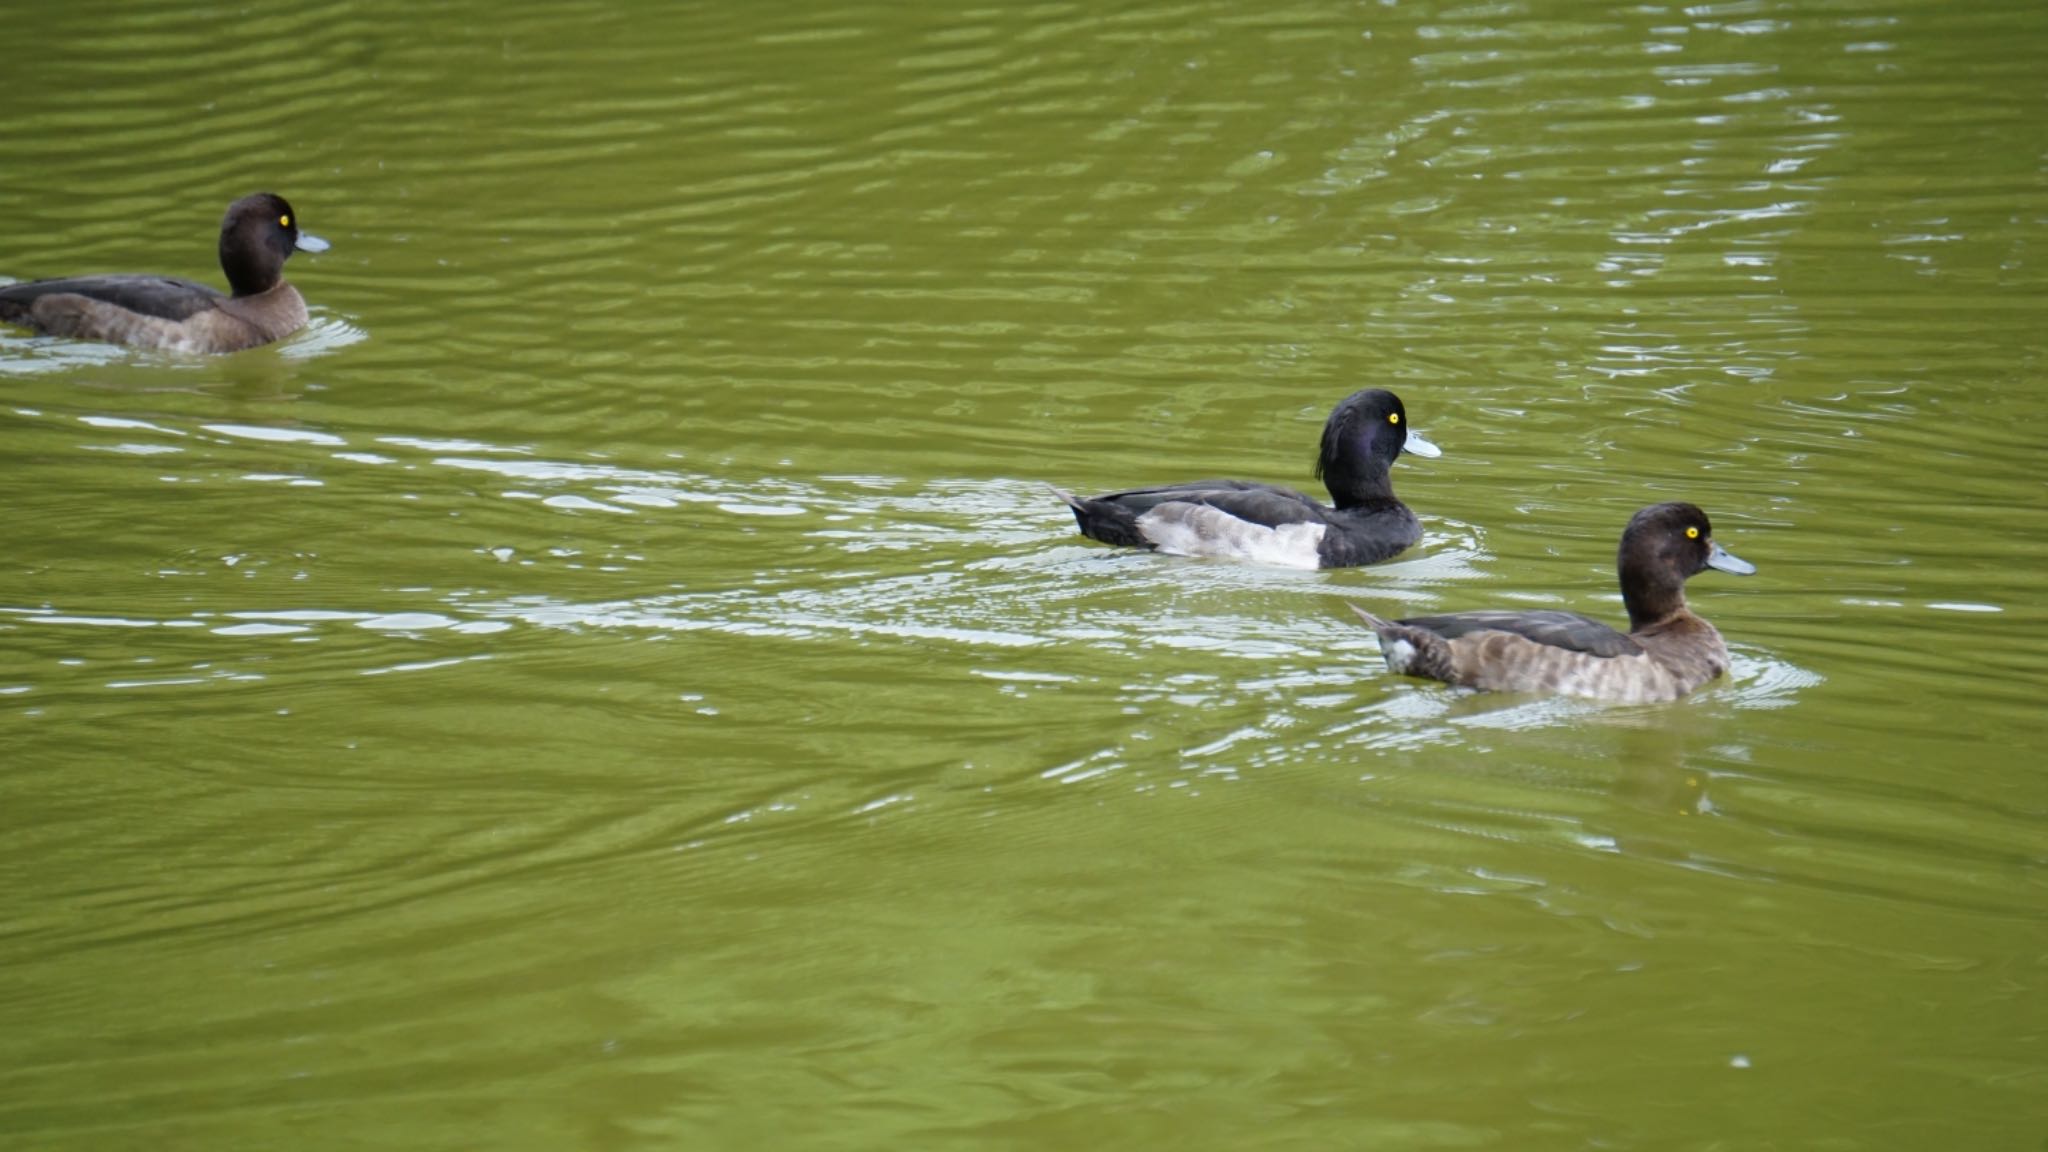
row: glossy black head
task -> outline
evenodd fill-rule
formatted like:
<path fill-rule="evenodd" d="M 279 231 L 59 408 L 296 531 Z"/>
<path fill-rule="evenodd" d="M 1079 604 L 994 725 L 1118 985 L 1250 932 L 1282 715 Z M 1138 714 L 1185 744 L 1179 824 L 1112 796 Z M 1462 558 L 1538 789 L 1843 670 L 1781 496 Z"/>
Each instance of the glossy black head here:
<path fill-rule="evenodd" d="M 219 246 L 220 261 L 234 296 L 249 296 L 268 290 L 280 281 L 284 264 L 295 249 L 316 252 L 327 250 L 327 242 L 300 230 L 297 215 L 286 199 L 271 193 L 256 193 L 232 202 L 222 222 Z"/>
<path fill-rule="evenodd" d="M 1753 574 L 1755 567 L 1729 553 L 1713 541 L 1711 524 L 1705 512 L 1690 503 L 1672 502 L 1645 507 L 1633 516 L 1622 536 L 1617 556 L 1617 569 L 1632 629 L 1664 618 L 1683 606 L 1683 584 L 1688 577 L 1710 567 L 1741 575 Z"/>
<path fill-rule="evenodd" d="M 1314 474 L 1325 483 L 1338 509 L 1393 499 L 1388 470 L 1404 450 L 1435 456 L 1439 450 L 1411 432 L 1404 405 L 1394 393 L 1381 389 L 1365 389 L 1348 396 L 1333 409 L 1324 430 Z"/>

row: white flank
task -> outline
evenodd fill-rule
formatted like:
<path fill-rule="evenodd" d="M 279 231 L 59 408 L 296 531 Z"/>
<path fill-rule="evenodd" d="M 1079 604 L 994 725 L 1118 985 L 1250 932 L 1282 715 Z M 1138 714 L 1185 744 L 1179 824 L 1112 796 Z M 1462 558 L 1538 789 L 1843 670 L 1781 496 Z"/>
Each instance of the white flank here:
<path fill-rule="evenodd" d="M 1273 528 L 1253 524 L 1206 505 L 1165 502 L 1138 518 L 1139 530 L 1158 550 L 1176 555 L 1226 557 L 1279 566 L 1315 569 L 1321 565 L 1318 547 L 1326 531 L 1325 524 L 1295 523 Z"/>

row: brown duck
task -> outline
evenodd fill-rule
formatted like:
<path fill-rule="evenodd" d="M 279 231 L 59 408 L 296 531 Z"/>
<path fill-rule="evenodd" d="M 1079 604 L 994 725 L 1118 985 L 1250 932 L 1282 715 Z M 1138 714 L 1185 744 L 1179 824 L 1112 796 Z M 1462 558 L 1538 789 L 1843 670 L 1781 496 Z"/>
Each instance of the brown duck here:
<path fill-rule="evenodd" d="M 1715 544 L 1707 514 L 1689 503 L 1665 503 L 1644 508 L 1633 517 L 1621 537 L 1616 567 L 1631 629 L 1626 633 L 1577 613 L 1537 610 L 1486 610 L 1386 621 L 1355 605 L 1351 606 L 1376 631 L 1389 670 L 1479 690 L 1562 694 L 1633 703 L 1675 700 L 1726 672 L 1730 659 L 1719 631 L 1688 608 L 1682 591 L 1687 578 L 1709 567 L 1739 575 L 1753 574 L 1756 568 Z"/>
<path fill-rule="evenodd" d="M 294 251 L 321 252 L 328 242 L 300 230 L 292 205 L 276 194 L 256 193 L 231 203 L 221 224 L 218 255 L 232 294 L 188 280 L 152 275 L 94 275 L 0 285 L 0 322 L 22 325 L 40 333 L 176 351 L 226 353 L 273 342 L 298 330 L 308 322 L 307 306 L 297 290 L 282 278 L 283 265 Z"/>

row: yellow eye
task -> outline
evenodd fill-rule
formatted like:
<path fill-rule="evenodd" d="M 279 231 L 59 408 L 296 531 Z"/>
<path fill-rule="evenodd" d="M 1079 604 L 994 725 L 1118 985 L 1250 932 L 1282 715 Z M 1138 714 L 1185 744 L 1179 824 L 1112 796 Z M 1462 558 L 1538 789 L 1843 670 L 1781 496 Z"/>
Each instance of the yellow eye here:
<path fill-rule="evenodd" d="M 288 228 L 291 226 L 291 217 L 288 214 L 280 216 L 279 220 L 280 226 Z"/>
<path fill-rule="evenodd" d="M 1388 417 L 1389 423 L 1397 425 L 1400 423 L 1400 415 L 1397 413 L 1390 413 Z"/>
<path fill-rule="evenodd" d="M 1689 526 L 1686 530 L 1687 539 L 1697 539 L 1701 533 L 1696 526 Z"/>

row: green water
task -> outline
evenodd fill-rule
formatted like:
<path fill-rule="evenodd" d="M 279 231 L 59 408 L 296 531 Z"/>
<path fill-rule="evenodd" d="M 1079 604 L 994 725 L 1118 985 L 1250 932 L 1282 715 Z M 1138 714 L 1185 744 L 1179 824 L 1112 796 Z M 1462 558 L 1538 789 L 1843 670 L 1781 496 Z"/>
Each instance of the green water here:
<path fill-rule="evenodd" d="M 0 36 L 0 275 L 146 270 L 217 280 L 212 230 L 229 198 L 274 188 L 334 250 L 290 265 L 315 321 L 289 344 L 225 359 L 179 359 L 0 333 L 0 1147 L 32 1149 L 1251 1148 L 2028 1149 L 2048 1138 L 2048 736 L 2048 394 L 2048 10 L 2036 1 L 1616 4 L 535 5 L 462 3 L 234 9 L 33 5 Z M 1690 593 L 1734 649 L 1732 680 L 1666 708 L 1469 697 L 1388 675 L 1343 600 L 1400 610 L 1542 603 L 1615 618 L 1613 540 L 1639 505 L 1697 501 L 1756 577 L 1699 576 Z M 1312 574 L 1118 553 L 1081 539 L 1049 492 L 1228 474 L 1305 486 L 1323 414 L 1366 383 L 1394 388 L 1445 456 L 1396 467 L 1425 543 L 1382 568 Z"/>

